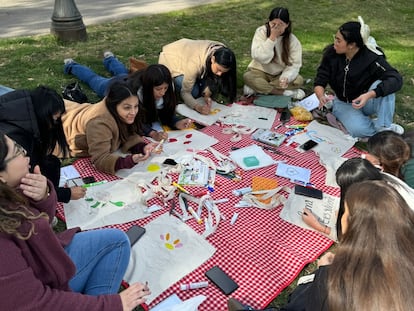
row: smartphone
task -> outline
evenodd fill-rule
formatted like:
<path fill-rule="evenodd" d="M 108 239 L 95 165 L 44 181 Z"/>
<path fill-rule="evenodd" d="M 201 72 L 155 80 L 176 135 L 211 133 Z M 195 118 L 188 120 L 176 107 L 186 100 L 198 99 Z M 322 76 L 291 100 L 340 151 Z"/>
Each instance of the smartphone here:
<path fill-rule="evenodd" d="M 323 193 L 321 190 L 314 188 L 310 188 L 299 185 L 295 185 L 294 192 L 295 194 L 302 195 L 309 197 L 318 199 L 322 199 L 323 197 Z"/>
<path fill-rule="evenodd" d="M 95 178 L 92 176 L 88 176 L 83 178 L 82 179 L 84 183 L 84 184 L 88 184 L 91 183 L 96 182 Z"/>
<path fill-rule="evenodd" d="M 132 246 L 143 236 L 146 231 L 146 229 L 142 227 L 135 225 L 131 227 L 130 227 L 128 231 L 126 233 L 129 238 L 131 246 Z"/>
<path fill-rule="evenodd" d="M 285 108 L 281 113 L 279 121 L 280 119 L 280 121 L 285 123 L 288 122 L 290 120 L 291 114 L 289 110 L 290 109 Z"/>
<path fill-rule="evenodd" d="M 305 151 L 307 151 L 313 148 L 319 144 L 315 141 L 313 140 L 309 140 L 307 141 L 298 147 L 304 150 Z"/>
<path fill-rule="evenodd" d="M 205 273 L 206 277 L 214 283 L 225 295 L 229 295 L 239 287 L 236 282 L 227 275 L 222 269 L 217 266 L 214 266 Z"/>

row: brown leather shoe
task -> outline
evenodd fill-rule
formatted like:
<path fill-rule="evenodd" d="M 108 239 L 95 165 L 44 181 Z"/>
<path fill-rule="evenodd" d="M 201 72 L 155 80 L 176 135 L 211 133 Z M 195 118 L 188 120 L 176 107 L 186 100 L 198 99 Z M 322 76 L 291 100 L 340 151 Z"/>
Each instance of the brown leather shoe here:
<path fill-rule="evenodd" d="M 227 303 L 228 309 L 228 311 L 239 311 L 248 310 L 242 303 L 237 300 L 233 298 L 229 298 Z"/>

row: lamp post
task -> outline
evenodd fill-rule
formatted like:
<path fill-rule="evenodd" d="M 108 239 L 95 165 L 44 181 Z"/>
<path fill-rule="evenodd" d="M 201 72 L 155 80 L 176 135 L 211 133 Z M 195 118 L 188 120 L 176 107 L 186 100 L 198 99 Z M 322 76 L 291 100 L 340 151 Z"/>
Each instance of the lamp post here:
<path fill-rule="evenodd" d="M 51 29 L 51 33 L 57 36 L 57 38 L 63 41 L 86 41 L 87 37 L 86 28 L 83 22 L 82 17 L 80 13 L 75 4 L 74 0 L 55 0 L 54 11 L 52 17 Z"/>

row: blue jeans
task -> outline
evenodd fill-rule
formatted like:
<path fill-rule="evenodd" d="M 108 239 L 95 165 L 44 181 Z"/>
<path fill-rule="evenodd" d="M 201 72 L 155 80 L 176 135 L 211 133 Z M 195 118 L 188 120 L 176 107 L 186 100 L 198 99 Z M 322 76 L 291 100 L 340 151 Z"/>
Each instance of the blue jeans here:
<path fill-rule="evenodd" d="M 9 92 L 13 91 L 14 89 L 1 85 L 0 86 L 0 96 Z"/>
<path fill-rule="evenodd" d="M 91 295 L 114 294 L 118 292 L 120 286 L 130 259 L 130 242 L 127 236 L 123 231 L 116 229 L 100 229 L 76 233 L 70 244 L 65 247 L 65 250 L 76 266 L 76 273 L 69 283 L 70 288 L 75 292 Z"/>
<path fill-rule="evenodd" d="M 202 96 L 202 92 L 204 91 L 205 87 L 205 81 L 200 79 L 197 79 L 192 89 L 191 95 L 195 98 L 203 97 Z M 174 84 L 175 90 L 179 95 L 181 93 L 182 85 L 184 77 L 184 75 L 179 75 L 172 80 L 174 80 Z"/>
<path fill-rule="evenodd" d="M 88 84 L 94 91 L 99 97 L 105 97 L 108 86 L 113 79 L 121 79 L 127 76 L 128 70 L 123 63 L 121 63 L 115 56 L 111 56 L 103 59 L 103 64 L 107 71 L 110 72 L 113 77 L 111 78 L 103 77 L 97 74 L 87 66 L 82 65 L 75 62 L 69 63 L 64 65 L 64 74 L 72 74 L 82 81 Z"/>
<path fill-rule="evenodd" d="M 379 97 L 368 100 L 364 107 L 361 109 L 357 109 L 353 108 L 351 103 L 347 103 L 335 98 L 333 101 L 333 114 L 345 127 L 351 136 L 356 137 L 368 137 L 372 136 L 377 132 L 385 128 L 389 128 L 392 122 L 395 109 L 395 93 L 383 97 Z M 376 81 L 371 85 L 370 90 L 374 89 L 382 81 Z M 376 120 L 370 117 L 376 115 Z"/>

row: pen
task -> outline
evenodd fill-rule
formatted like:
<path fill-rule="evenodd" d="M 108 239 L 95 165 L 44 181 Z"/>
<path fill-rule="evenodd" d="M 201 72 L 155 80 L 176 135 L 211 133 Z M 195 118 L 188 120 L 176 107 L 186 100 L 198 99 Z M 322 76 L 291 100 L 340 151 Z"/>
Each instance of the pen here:
<path fill-rule="evenodd" d="M 196 220 L 200 225 L 203 221 L 202 220 L 194 210 L 190 205 L 189 207 L 187 200 L 184 198 L 181 199 L 183 200 L 186 210 L 190 212 L 192 216 L 196 219 Z"/>
<path fill-rule="evenodd" d="M 87 188 L 99 185 L 106 183 L 107 183 L 107 180 L 102 180 L 104 181 L 100 181 L 87 184 L 82 185 L 83 188 Z"/>
<path fill-rule="evenodd" d="M 159 152 L 165 140 L 166 139 L 161 139 L 161 140 L 158 145 L 154 148 L 154 152 Z"/>
<path fill-rule="evenodd" d="M 307 126 L 309 124 L 300 124 L 296 125 L 287 125 L 286 127 L 291 129 L 298 128 L 303 128 Z"/>
<path fill-rule="evenodd" d="M 176 188 L 182 192 L 183 192 L 187 194 L 191 195 L 190 192 L 183 188 L 182 186 L 175 182 L 172 182 L 172 185 L 176 187 Z"/>

